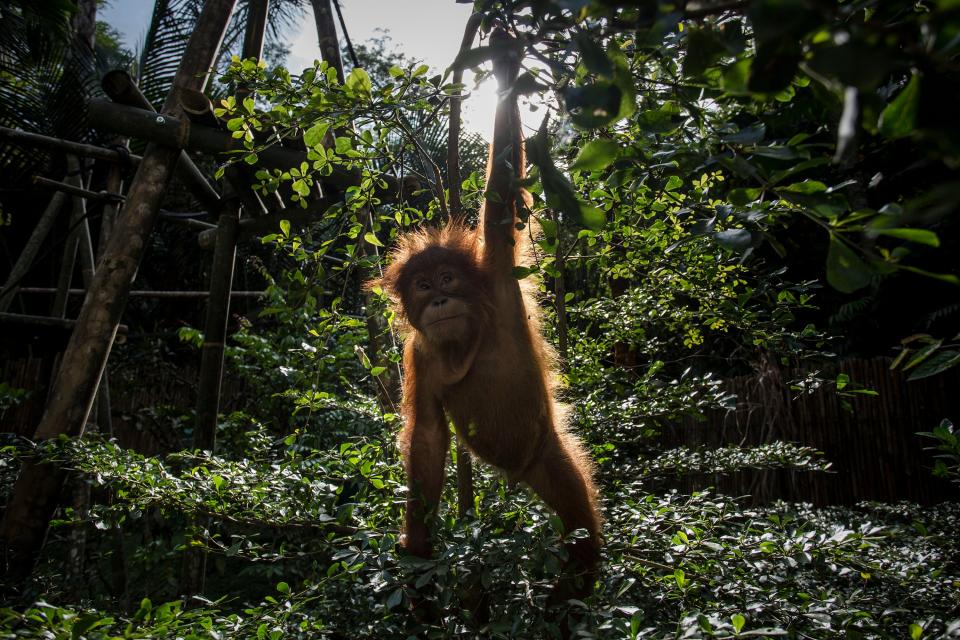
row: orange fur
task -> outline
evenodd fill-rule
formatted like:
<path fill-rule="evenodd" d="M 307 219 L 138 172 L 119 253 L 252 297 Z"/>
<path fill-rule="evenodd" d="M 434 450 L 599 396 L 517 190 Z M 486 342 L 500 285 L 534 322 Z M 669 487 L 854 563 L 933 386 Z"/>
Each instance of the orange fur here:
<path fill-rule="evenodd" d="M 404 323 L 405 340 L 404 358 L 405 376 L 402 411 L 405 421 L 399 440 L 409 484 L 403 543 L 410 552 L 425 556 L 431 553 L 427 523 L 440 498 L 449 436 L 447 420 L 452 420 L 459 438 L 481 459 L 503 471 L 510 480 L 526 483 L 558 514 L 567 530 L 586 528 L 589 537 L 569 545 L 572 558 L 592 578 L 599 555 L 601 521 L 593 464 L 585 448 L 566 426 L 566 408 L 556 400 L 556 353 L 542 336 L 539 308 L 532 285 L 518 282 L 511 270 L 529 250 L 526 234 L 517 233 L 517 206 L 529 197 L 516 184 L 524 175 L 524 161 L 516 96 L 507 90 L 498 107 L 487 175 L 487 192 L 496 194 L 485 201 L 476 230 L 453 221 L 441 229 L 426 229 L 401 236 L 383 276 L 372 284 L 383 286 Z M 500 83 L 513 83 L 519 65 L 506 45 L 504 57 L 493 62 Z"/>

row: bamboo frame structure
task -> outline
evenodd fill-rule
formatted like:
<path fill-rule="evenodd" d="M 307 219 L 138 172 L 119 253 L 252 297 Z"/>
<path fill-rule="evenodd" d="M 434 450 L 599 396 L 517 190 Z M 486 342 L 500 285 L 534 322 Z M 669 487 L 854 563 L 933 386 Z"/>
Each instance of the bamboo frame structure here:
<path fill-rule="evenodd" d="M 62 356 L 60 369 L 52 387 L 46 411 L 34 434 L 34 440 L 47 440 L 61 435 L 80 436 L 84 431 L 131 286 L 150 234 L 159 215 L 160 201 L 168 186 L 181 152 L 180 148 L 151 143 L 147 147 L 101 261 L 101 265 L 91 283 L 69 342 Z M 0 542 L 7 580 L 20 584 L 31 572 L 42 547 L 50 520 L 57 506 L 67 472 L 54 465 L 30 461 L 23 464 L 0 525 Z M 188 43 L 162 112 L 176 118 L 180 115 L 179 94 L 181 88 L 202 89 L 208 79 L 236 0 L 208 0 L 204 5 Z"/>
<path fill-rule="evenodd" d="M 246 151 L 241 143 L 227 132 L 201 125 L 191 123 L 188 118 L 172 115 L 162 114 L 101 99 L 91 99 L 88 103 L 88 119 L 92 126 L 119 134 L 142 139 L 173 148 L 215 154 L 235 154 Z M 297 166 L 307 158 L 306 152 L 277 145 L 273 145 L 257 152 L 260 164 L 272 167 L 284 167 Z M 353 173 L 336 168 L 326 179 L 329 183 L 342 189 L 352 186 L 359 177 Z M 383 176 L 386 187 L 378 187 L 376 193 L 381 198 L 394 199 L 400 191 L 400 182 L 393 177 Z"/>
<path fill-rule="evenodd" d="M 301 227 L 316 219 L 339 199 L 327 196 L 314 200 L 306 209 L 270 211 L 249 186 L 242 164 L 228 168 L 222 195 L 216 191 L 186 151 L 220 154 L 244 150 L 223 130 L 203 92 L 236 0 L 208 0 L 204 5 L 162 109 L 156 112 L 127 73 L 111 72 L 104 77 L 103 87 L 110 100 L 91 99 L 86 107 L 89 125 L 116 134 L 117 148 L 107 148 L 1 127 L 0 140 L 68 154 L 68 173 L 62 181 L 36 175 L 34 184 L 55 191 L 0 294 L 0 322 L 72 330 L 51 388 L 45 412 L 32 437 L 39 442 L 61 436 L 81 437 L 94 411 L 110 419 L 109 391 L 105 374 L 106 363 L 117 334 L 127 333 L 119 321 L 129 297 L 208 299 L 197 403 L 196 447 L 213 451 L 219 410 L 224 351 L 231 298 L 263 296 L 263 291 L 232 291 L 237 242 L 278 227 L 281 218 Z M 51 463 L 24 462 L 0 524 L 0 561 L 10 583 L 21 583 L 29 575 L 41 551 L 49 522 L 58 505 L 67 472 Z M 199 245 L 213 250 L 209 291 L 134 291 L 131 286 L 156 220 L 164 218 L 199 229 Z M 72 203 L 69 235 L 57 287 L 19 287 L 67 201 Z M 160 203 L 175 173 L 205 210 L 220 214 L 216 225 L 161 210 Z M 319 0 L 313 4 L 324 58 L 344 77 L 330 0 Z M 245 58 L 261 56 L 270 0 L 250 0 L 243 53 Z M 54 295 L 53 317 L 6 313 L 16 293 Z M 274 145 L 258 153 L 262 164 L 287 167 L 306 160 L 303 144 L 296 148 Z M 187 554 L 181 584 L 187 594 L 203 591 L 203 556 Z M 110 163 L 106 191 L 93 191 L 84 179 L 83 157 Z M 338 170 L 324 180 L 325 192 L 340 193 L 359 182 L 359 173 Z M 86 210 L 87 202 L 103 202 L 98 251 L 95 255 Z M 378 392 L 385 410 L 397 403 L 397 375 L 381 376 Z M 374 353 L 381 353 L 378 341 L 383 339 L 382 319 L 371 313 L 367 317 Z M 385 201 L 402 195 L 402 182 L 388 177 L 376 194 Z M 65 318 L 69 296 L 84 296 L 83 304 L 77 319 Z M 126 152 L 127 136 L 148 141 L 143 157 Z M 121 171 L 126 164 L 138 168 L 125 196 Z M 70 286 L 78 256 L 84 288 Z M 376 247 L 363 245 L 362 250 L 376 253 Z"/>

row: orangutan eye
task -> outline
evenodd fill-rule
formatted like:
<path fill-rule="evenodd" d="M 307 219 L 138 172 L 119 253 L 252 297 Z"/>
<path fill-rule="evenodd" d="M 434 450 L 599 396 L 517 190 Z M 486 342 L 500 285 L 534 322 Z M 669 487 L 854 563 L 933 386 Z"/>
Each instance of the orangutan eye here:
<path fill-rule="evenodd" d="M 453 280 L 453 278 L 452 274 L 448 273 L 445 273 L 441 274 L 441 283 L 442 285 L 446 285 L 450 284 Z"/>
<path fill-rule="evenodd" d="M 421 280 L 417 281 L 416 286 L 418 290 L 425 291 L 430 289 L 430 285 L 428 281 L 424 280 Z"/>

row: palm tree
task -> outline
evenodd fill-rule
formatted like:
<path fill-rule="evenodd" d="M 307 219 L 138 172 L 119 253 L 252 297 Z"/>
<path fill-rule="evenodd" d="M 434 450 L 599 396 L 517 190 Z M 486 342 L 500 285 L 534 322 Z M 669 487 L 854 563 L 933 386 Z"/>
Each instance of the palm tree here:
<path fill-rule="evenodd" d="M 87 136 L 85 122 L 76 114 L 96 85 L 94 41 L 95 0 L 82 0 L 76 4 L 70 0 L 0 0 L 0 126 L 21 128 L 28 131 L 77 140 L 84 140 Z M 27 153 L 20 147 L 4 143 L 0 147 L 0 170 L 3 187 L 22 186 L 23 178 L 33 173 L 48 160 L 45 154 L 32 152 Z"/>
<path fill-rule="evenodd" d="M 138 70 L 139 83 L 144 94 L 155 106 L 159 106 L 167 95 L 190 34 L 203 6 L 203 0 L 156 0 L 150 25 L 141 52 Z M 296 24 L 303 11 L 309 4 L 308 0 L 272 0 L 269 5 L 266 40 L 266 51 L 282 50 L 289 28 Z M 218 59 L 218 69 L 230 58 L 231 54 L 240 53 L 249 7 L 249 0 L 240 0 L 234 13 L 224 39 Z"/>

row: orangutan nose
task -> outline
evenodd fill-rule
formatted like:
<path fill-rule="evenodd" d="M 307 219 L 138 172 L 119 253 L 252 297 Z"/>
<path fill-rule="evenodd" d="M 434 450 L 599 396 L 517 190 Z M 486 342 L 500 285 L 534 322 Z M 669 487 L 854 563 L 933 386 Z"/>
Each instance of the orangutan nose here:
<path fill-rule="evenodd" d="M 447 297 L 441 297 L 443 298 L 438 298 L 433 301 L 433 305 L 437 307 L 441 307 L 445 305 L 447 303 L 448 299 Z"/>

